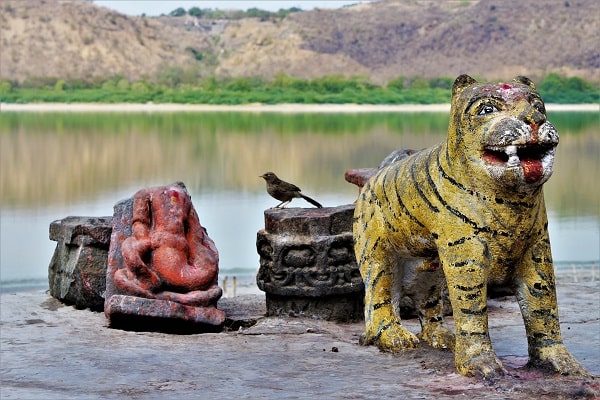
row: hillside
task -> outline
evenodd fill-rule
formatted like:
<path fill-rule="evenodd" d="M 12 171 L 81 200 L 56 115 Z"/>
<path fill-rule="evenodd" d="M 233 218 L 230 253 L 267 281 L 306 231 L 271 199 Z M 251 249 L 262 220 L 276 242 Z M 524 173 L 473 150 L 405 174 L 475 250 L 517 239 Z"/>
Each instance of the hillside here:
<path fill-rule="evenodd" d="M 0 78 L 19 82 L 48 78 L 99 80 L 119 74 L 132 81 L 164 78 L 174 66 L 195 78 L 209 75 L 224 76 L 259 76 L 269 79 L 280 73 L 303 78 L 335 74 L 367 76 L 375 83 L 381 84 L 399 76 L 452 77 L 464 72 L 488 79 L 509 78 L 517 74 L 525 74 L 537 79 L 551 72 L 600 81 L 600 17 L 595 0 L 560 0 L 526 1 L 516 0 L 444 1 L 386 0 L 334 10 L 317 10 L 290 14 L 284 19 L 203 20 L 191 16 L 150 18 L 128 17 L 86 1 L 74 0 L 3 0 L 0 10 L 1 39 Z"/>
<path fill-rule="evenodd" d="M 3 0 L 0 9 L 0 27 L 2 56 L 0 60 L 0 77 L 21 82 L 26 79 L 50 77 L 73 80 L 77 79 L 88 80 L 119 75 L 135 80 L 151 77 L 173 65 L 184 67 L 199 66 L 192 51 L 201 52 L 211 48 L 210 41 L 207 36 L 169 26 L 156 19 L 126 16 L 91 3 L 77 0 Z"/>

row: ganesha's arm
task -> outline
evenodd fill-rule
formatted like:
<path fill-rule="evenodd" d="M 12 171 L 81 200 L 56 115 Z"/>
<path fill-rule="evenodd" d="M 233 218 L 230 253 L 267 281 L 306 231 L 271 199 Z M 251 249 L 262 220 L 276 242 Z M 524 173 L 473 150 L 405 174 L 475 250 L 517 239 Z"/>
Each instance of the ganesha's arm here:
<path fill-rule="evenodd" d="M 151 219 L 150 206 L 150 193 L 144 189 L 139 191 L 135 194 L 133 204 L 132 227 L 132 235 L 138 239 L 148 236 L 151 224 L 150 217 Z"/>
<path fill-rule="evenodd" d="M 132 227 L 132 235 L 125 240 L 122 245 L 122 253 L 127 267 L 133 271 L 139 268 L 145 267 L 145 263 L 142 260 L 143 255 L 150 250 L 149 229 L 149 209 L 150 197 L 147 190 L 140 190 L 135 194 L 133 204 Z"/>
<path fill-rule="evenodd" d="M 219 258 L 216 246 L 200 223 L 195 209 L 191 207 L 188 218 L 186 237 L 189 248 L 189 263 L 195 267 L 202 270 L 204 277 L 202 280 L 207 284 L 217 280 L 218 276 L 218 264 Z"/>
<path fill-rule="evenodd" d="M 218 252 L 216 246 L 212 240 L 208 235 L 204 227 L 201 226 L 195 209 L 192 207 L 189 214 L 188 223 L 187 239 L 190 246 L 190 260 L 202 254 L 206 262 L 217 265 L 218 263 Z"/>
<path fill-rule="evenodd" d="M 132 293 L 136 293 L 148 297 L 147 291 L 160 286 L 160 279 L 146 264 L 143 259 L 144 255 L 151 250 L 151 243 L 149 235 L 150 214 L 149 210 L 150 202 L 150 196 L 147 190 L 140 190 L 134 197 L 132 223 L 132 235 L 124 240 L 121 247 L 121 251 L 125 265 L 125 269 L 119 272 L 119 279 L 122 283 L 122 287 Z M 127 287 L 127 285 L 133 285 L 133 287 Z"/>

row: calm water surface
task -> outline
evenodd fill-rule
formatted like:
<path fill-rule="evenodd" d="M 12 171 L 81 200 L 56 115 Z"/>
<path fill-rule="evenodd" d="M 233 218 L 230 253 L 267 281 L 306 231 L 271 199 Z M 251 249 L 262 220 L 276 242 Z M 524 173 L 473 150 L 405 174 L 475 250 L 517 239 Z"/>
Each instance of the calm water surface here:
<path fill-rule="evenodd" d="M 0 118 L 0 279 L 5 289 L 22 285 L 47 285 L 47 269 L 56 244 L 48 239 L 49 222 L 71 215 L 90 216 L 111 216 L 113 204 L 144 187 L 166 184 L 181 180 L 187 185 L 200 219 L 219 248 L 221 274 L 252 278 L 258 267 L 258 257 L 255 246 L 256 232 L 263 227 L 263 210 L 279 203 L 267 195 L 260 174 L 270 170 L 301 187 L 304 192 L 328 207 L 354 202 L 357 188 L 343 180 L 346 169 L 375 166 L 392 150 L 405 147 L 418 149 L 443 141 L 449 116 L 445 113 L 305 114 L 257 113 L 121 113 L 1 113 Z M 557 113 L 548 115 L 561 134 L 553 178 L 545 186 L 554 260 L 558 269 L 593 272 L 597 280 L 600 251 L 600 139 L 599 113 Z M 295 199 L 291 206 L 308 207 L 308 203 Z"/>

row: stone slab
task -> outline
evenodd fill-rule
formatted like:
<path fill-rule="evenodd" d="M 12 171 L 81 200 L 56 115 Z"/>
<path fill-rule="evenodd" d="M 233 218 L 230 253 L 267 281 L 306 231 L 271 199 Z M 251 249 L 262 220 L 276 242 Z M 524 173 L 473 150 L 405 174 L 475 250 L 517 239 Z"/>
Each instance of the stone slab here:
<path fill-rule="evenodd" d="M 151 330 L 179 333 L 184 332 L 203 332 L 212 330 L 219 331 L 225 320 L 225 313 L 213 307 L 194 307 L 170 301 L 143 298 L 125 295 L 113 295 L 105 302 L 105 311 L 111 327 L 132 330 L 146 331 Z"/>

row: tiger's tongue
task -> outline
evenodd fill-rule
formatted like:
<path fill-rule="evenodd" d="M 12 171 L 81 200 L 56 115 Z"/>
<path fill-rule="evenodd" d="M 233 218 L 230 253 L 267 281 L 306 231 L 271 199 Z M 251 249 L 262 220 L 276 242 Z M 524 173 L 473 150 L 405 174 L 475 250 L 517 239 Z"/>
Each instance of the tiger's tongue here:
<path fill-rule="evenodd" d="M 519 162 L 521 164 L 526 182 L 530 183 L 534 183 L 538 181 L 542 177 L 543 173 L 543 166 L 541 160 L 531 159 L 523 159 Z"/>

